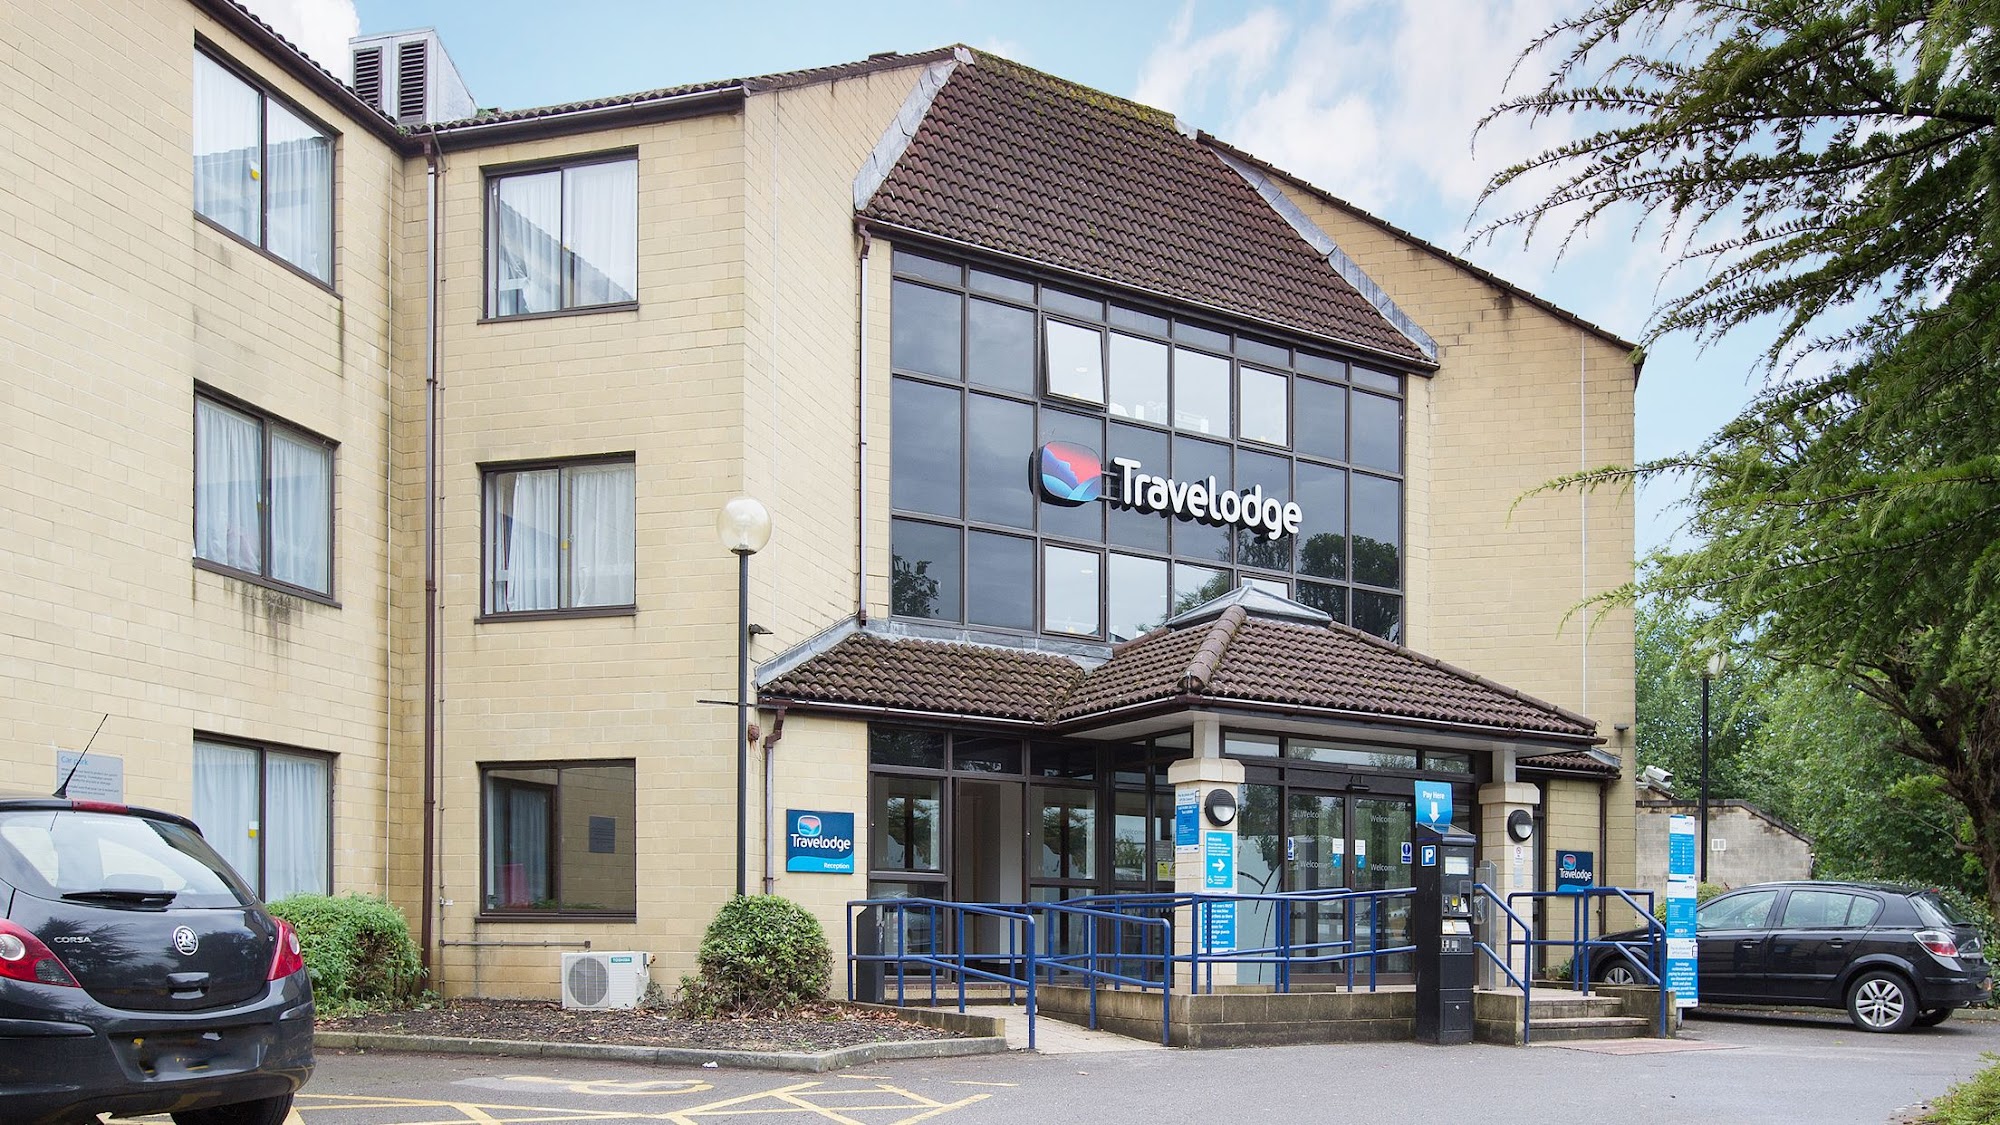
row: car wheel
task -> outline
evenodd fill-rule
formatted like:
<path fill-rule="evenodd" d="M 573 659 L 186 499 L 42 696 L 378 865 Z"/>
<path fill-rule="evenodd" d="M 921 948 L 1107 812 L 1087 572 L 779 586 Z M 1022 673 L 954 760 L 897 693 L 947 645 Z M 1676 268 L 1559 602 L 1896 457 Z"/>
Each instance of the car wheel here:
<path fill-rule="evenodd" d="M 289 1116 L 293 1101 L 293 1094 L 279 1096 L 197 1110 L 175 1111 L 171 1116 L 176 1125 L 283 1125 Z"/>
<path fill-rule="evenodd" d="M 1639 977 L 1631 966 L 1622 962 L 1611 963 L 1600 972 L 1599 982 L 1608 986 L 1619 987 L 1632 987 L 1640 984 Z"/>
<path fill-rule="evenodd" d="M 1866 973 L 1854 982 L 1849 991 L 1847 1005 L 1853 1023 L 1862 1030 L 1873 1032 L 1899 1032 L 1908 1028 L 1918 1015 L 1912 990 L 1902 978 L 1892 973 L 1878 971 Z"/>
<path fill-rule="evenodd" d="M 1949 1018 L 1955 1009 L 1949 1008 L 1939 1008 L 1924 1011 L 1917 1015 L 1914 1021 L 1915 1026 L 1924 1027 L 1931 1027 L 1940 1024 Z"/>

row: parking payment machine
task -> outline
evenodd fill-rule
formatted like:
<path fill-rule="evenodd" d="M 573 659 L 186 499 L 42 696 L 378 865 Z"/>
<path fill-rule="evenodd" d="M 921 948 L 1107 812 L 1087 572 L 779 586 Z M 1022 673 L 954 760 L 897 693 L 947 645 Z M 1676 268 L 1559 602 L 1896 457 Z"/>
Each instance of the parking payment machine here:
<path fill-rule="evenodd" d="M 1413 866 L 1415 894 L 1410 928 L 1415 945 L 1416 1039 L 1448 1045 L 1470 1042 L 1473 1036 L 1473 994 L 1478 956 L 1473 927 L 1474 837 L 1450 831 L 1436 833 L 1420 828 L 1415 843 L 1418 862 Z"/>

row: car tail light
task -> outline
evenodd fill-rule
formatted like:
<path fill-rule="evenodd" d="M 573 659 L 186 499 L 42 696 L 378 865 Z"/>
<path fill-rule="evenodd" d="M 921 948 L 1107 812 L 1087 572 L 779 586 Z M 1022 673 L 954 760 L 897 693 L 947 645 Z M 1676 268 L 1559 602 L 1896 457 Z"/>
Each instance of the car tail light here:
<path fill-rule="evenodd" d="M 29 982 L 70 987 L 80 987 L 65 965 L 38 937 L 17 924 L 0 919 L 0 977 Z"/>
<path fill-rule="evenodd" d="M 276 948 L 267 979 L 273 981 L 282 980 L 304 969 L 301 944 L 294 928 L 283 919 L 276 919 L 277 935 Z"/>
<path fill-rule="evenodd" d="M 70 801 L 70 806 L 73 810 L 125 814 L 129 812 L 129 806 L 121 803 L 93 800 L 79 800 Z"/>
<path fill-rule="evenodd" d="M 1935 956 L 1948 959 L 1958 957 L 1959 950 L 1955 936 L 1948 932 L 1936 930 L 1923 930 L 1915 933 L 1914 938 L 1928 951 Z"/>

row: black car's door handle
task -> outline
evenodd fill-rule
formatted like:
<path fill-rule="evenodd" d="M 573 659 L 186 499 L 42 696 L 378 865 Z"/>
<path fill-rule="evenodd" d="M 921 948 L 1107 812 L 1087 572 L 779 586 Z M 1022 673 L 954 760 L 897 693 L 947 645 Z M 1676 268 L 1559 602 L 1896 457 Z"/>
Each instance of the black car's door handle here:
<path fill-rule="evenodd" d="M 168 974 L 169 993 L 176 998 L 189 998 L 204 995 L 209 987 L 210 974 L 206 972 L 186 972 Z"/>

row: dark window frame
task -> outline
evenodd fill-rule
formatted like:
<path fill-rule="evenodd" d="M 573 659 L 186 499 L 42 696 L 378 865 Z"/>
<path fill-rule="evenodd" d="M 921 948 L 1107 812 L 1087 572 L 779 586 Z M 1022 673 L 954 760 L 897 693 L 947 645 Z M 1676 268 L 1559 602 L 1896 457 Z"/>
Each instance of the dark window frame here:
<path fill-rule="evenodd" d="M 261 570 L 254 571 L 233 566 L 190 552 L 195 567 L 333 607 L 338 609 L 339 511 L 339 442 L 204 384 L 195 384 L 195 406 L 189 425 L 195 426 L 201 400 L 256 419 L 260 427 L 261 460 L 258 499 Z M 274 426 L 325 447 L 328 467 L 327 522 L 327 591 L 320 591 L 278 579 L 269 573 L 273 560 L 272 503 L 272 431 Z M 201 497 L 198 454 L 194 460 L 193 487 L 190 510 L 198 522 Z M 200 551 L 197 539 L 193 551 Z"/>
<path fill-rule="evenodd" d="M 638 611 L 637 590 L 639 577 L 637 531 L 638 478 L 635 451 L 513 461 L 483 462 L 478 465 L 480 476 L 480 612 L 474 620 L 479 623 L 634 616 Z M 614 605 L 525 610 L 497 610 L 493 608 L 492 560 L 489 550 L 493 506 L 492 481 L 501 473 L 560 470 L 581 466 L 616 463 L 631 464 L 633 473 L 634 508 L 634 537 L 632 602 Z M 568 584 L 571 572 L 566 556 L 558 556 L 558 603 L 573 596 Z M 566 530 L 570 525 L 567 491 L 560 483 L 564 478 L 558 473 L 558 525 Z"/>
<path fill-rule="evenodd" d="M 584 919 L 600 922 L 636 922 L 640 875 L 635 861 L 632 896 L 634 904 L 633 910 L 582 910 L 562 907 L 561 804 L 561 773 L 567 769 L 623 767 L 631 772 L 632 816 L 630 834 L 635 855 L 637 851 L 638 770 L 636 758 L 498 760 L 479 762 L 479 893 L 478 920 L 492 922 L 574 921 Z M 510 786 L 543 788 L 549 793 L 548 858 L 549 891 L 558 909 L 544 910 L 496 907 L 490 904 L 494 890 L 488 882 L 493 826 L 489 817 L 491 773 L 504 770 L 555 770 L 558 780 L 552 785 L 511 778 L 497 779 Z"/>
<path fill-rule="evenodd" d="M 958 517 L 891 507 L 892 521 L 914 521 L 958 530 L 960 604 L 956 618 L 910 618 L 985 628 L 969 621 L 969 532 L 978 531 L 1030 538 L 1036 562 L 1032 583 L 1034 634 L 1077 640 L 1079 636 L 1043 628 L 1047 584 L 1042 573 L 1047 546 L 1099 552 L 1099 630 L 1085 640 L 1108 640 L 1110 626 L 1109 555 L 1116 554 L 1168 562 L 1170 616 L 1172 564 L 1181 563 L 1221 569 L 1235 588 L 1253 579 L 1279 584 L 1297 599 L 1302 582 L 1337 588 L 1343 610 L 1336 621 L 1356 623 L 1358 595 L 1392 599 L 1397 615 L 1391 639 L 1400 639 L 1408 622 L 1408 382 L 1416 373 L 1387 370 L 1378 357 L 1347 354 L 1321 340 L 1283 338 L 1267 327 L 1233 326 L 1226 316 L 1201 310 L 1180 311 L 1105 288 L 1035 275 L 1018 267 L 915 244 L 894 249 L 890 280 L 953 296 L 960 302 L 957 378 L 897 367 L 890 356 L 891 394 L 898 379 L 955 391 L 960 432 Z M 1343 576 L 1333 579 L 1302 572 L 1302 544 L 1294 543 L 1288 570 L 1257 566 L 1241 559 L 1233 543 L 1227 560 L 1182 552 L 1172 536 L 1165 551 L 1115 542 L 1108 517 L 1098 538 L 1081 538 L 1044 528 L 1044 503 L 1035 494 L 1029 528 L 974 519 L 968 507 L 969 439 L 973 393 L 1022 404 L 1032 409 L 1038 445 L 1046 411 L 1084 414 L 1105 426 L 1126 425 L 1165 437 L 1171 456 L 1176 436 L 1223 444 L 1233 466 L 1244 451 L 1286 460 L 1289 495 L 1297 499 L 1301 464 L 1342 472 Z M 1300 378 L 1396 402 L 1399 471 L 1390 472 L 1353 462 L 1355 412 L 1351 400 L 1343 411 L 1342 459 L 1299 451 L 1297 389 Z M 1027 394 L 971 380 L 970 301 L 974 298 L 1031 313 L 1036 393 Z M 1112 332 L 1165 346 L 1168 405 L 1163 423 L 1112 413 L 1110 405 Z M 1356 578 L 1354 539 L 1356 474 L 1393 483 L 1397 487 L 1397 585 L 1382 586 Z M 1175 364 L 1180 350 L 1214 356 L 1229 364 L 1226 436 L 1175 426 Z M 1094 403 L 1053 392 L 1048 381 L 1047 324 L 1054 321 L 1098 331 L 1106 401 Z M 1285 378 L 1286 443 L 1282 446 L 1240 436 L 1242 368 L 1246 366 Z M 1105 301 L 1105 319 L 1094 322 L 1065 307 L 1050 307 L 1043 292 L 1050 289 Z M 978 285 L 979 270 L 1033 287 L 1032 300 Z M 1358 368 L 1370 373 L 1370 380 L 1358 383 L 1352 373 Z M 1283 349 L 1290 362 L 1279 364 L 1272 349 Z M 1108 466 L 1111 450 L 1100 448 Z"/>
<path fill-rule="evenodd" d="M 511 322 L 637 310 L 641 303 L 639 296 L 639 245 L 644 232 L 643 222 L 635 224 L 632 252 L 634 287 L 631 300 L 578 305 L 568 303 L 570 283 L 566 270 L 561 280 L 562 302 L 557 309 L 518 313 L 499 313 L 494 310 L 497 295 L 495 269 L 498 233 L 495 217 L 500 183 L 510 178 L 612 163 L 632 162 L 636 181 L 639 168 L 639 149 L 635 146 L 487 166 L 481 167 L 482 246 L 482 287 L 480 324 Z M 635 183 L 634 206 L 636 215 L 643 194 L 643 186 Z"/>
<path fill-rule="evenodd" d="M 190 785 L 193 779 L 193 743 L 202 742 L 256 752 L 258 767 L 257 814 L 259 827 L 256 846 L 258 869 L 253 873 L 238 872 L 261 900 L 266 900 L 267 834 L 262 827 L 269 823 L 267 783 L 267 757 L 272 752 L 290 756 L 317 759 L 325 764 L 327 783 L 327 802 L 325 812 L 325 841 L 327 861 L 325 875 L 326 894 L 331 894 L 334 888 L 335 838 L 334 824 L 336 816 L 339 756 L 335 753 L 263 740 L 253 740 L 195 730 L 190 743 Z"/>
<path fill-rule="evenodd" d="M 338 298 L 340 210 L 340 171 L 342 163 L 342 133 L 302 105 L 274 89 L 271 84 L 224 52 L 220 47 L 197 34 L 194 51 L 251 88 L 260 97 L 258 152 L 260 169 L 268 166 L 269 103 L 274 101 L 327 138 L 329 143 L 329 164 L 326 188 L 328 195 L 328 277 L 322 278 L 269 248 L 270 191 L 268 177 L 259 176 L 258 239 L 251 240 L 195 208 L 194 215 L 200 223 L 250 249 Z"/>

